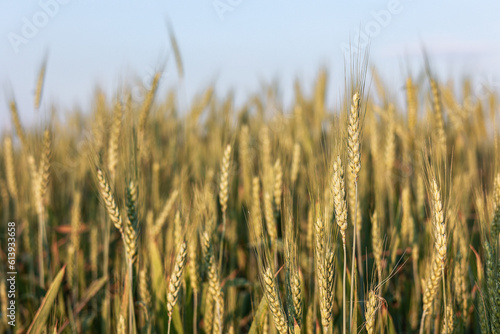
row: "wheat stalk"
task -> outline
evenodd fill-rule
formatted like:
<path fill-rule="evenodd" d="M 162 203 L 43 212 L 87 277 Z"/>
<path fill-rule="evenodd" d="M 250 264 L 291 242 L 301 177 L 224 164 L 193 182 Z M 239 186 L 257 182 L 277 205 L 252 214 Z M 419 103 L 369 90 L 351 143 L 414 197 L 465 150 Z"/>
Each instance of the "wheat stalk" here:
<path fill-rule="evenodd" d="M 249 197 L 251 186 L 251 174 L 249 144 L 250 131 L 248 125 L 243 125 L 240 132 L 239 141 L 239 154 L 241 170 L 241 175 L 245 192 L 245 200 L 249 201 Z"/>
<path fill-rule="evenodd" d="M 198 247 L 198 241 L 195 235 L 195 239 L 188 248 L 188 264 L 190 283 L 193 293 L 194 306 L 193 307 L 193 333 L 196 334 L 197 332 L 197 314 L 198 298 L 198 294 L 200 287 L 200 279 L 198 263 L 198 253 L 197 255 Z"/>
<path fill-rule="evenodd" d="M 8 322 L 8 317 L 7 319 L 8 311 L 8 303 L 7 294 L 6 281 L 2 274 L 0 285 L 0 302 L 2 315 L 1 320 L 2 323 L 6 325 Z"/>
<path fill-rule="evenodd" d="M 19 194 L 18 193 L 18 189 L 16 180 L 16 176 L 14 164 L 14 157 L 13 153 L 12 140 L 10 136 L 6 136 L 4 140 L 4 158 L 5 170 L 7 185 L 10 195 L 16 204 L 17 205 L 18 198 Z"/>
<path fill-rule="evenodd" d="M 500 235 L 499 237 L 500 231 L 500 173 L 499 173 L 495 176 L 494 183 L 494 204 L 495 206 L 494 217 L 492 221 L 491 228 L 492 233 L 495 238 L 500 240 Z M 495 243 L 497 243 L 496 241 L 495 239 Z"/>

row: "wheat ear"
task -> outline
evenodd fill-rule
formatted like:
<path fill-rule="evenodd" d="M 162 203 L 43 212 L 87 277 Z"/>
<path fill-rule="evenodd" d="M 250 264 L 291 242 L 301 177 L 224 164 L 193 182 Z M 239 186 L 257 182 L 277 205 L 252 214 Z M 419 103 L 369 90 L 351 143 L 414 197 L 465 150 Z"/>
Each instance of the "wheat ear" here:
<path fill-rule="evenodd" d="M 229 183 L 229 173 L 231 153 L 232 150 L 231 145 L 227 145 L 223 155 L 221 166 L 221 173 L 220 184 L 219 199 L 223 215 L 225 215 L 227 210 Z"/>
<path fill-rule="evenodd" d="M 406 95 L 407 99 L 408 121 L 408 126 L 412 134 L 415 132 L 416 125 L 417 121 L 418 103 L 416 93 L 416 89 L 412 81 L 411 77 L 408 77 L 406 81 Z"/>
<path fill-rule="evenodd" d="M 173 317 L 172 316 L 173 309 L 177 301 L 178 296 L 182 279 L 183 271 L 185 266 L 186 256 L 186 242 L 182 242 L 180 247 L 177 253 L 174 268 L 170 278 L 167 295 L 167 310 L 169 318 Z"/>
<path fill-rule="evenodd" d="M 118 161 L 118 147 L 120 132 L 121 125 L 123 116 L 123 108 L 119 102 L 117 102 L 114 109 L 113 116 L 113 120 L 109 139 L 108 152 L 108 169 L 111 180 L 114 181 L 115 179 L 116 166 Z"/>
<path fill-rule="evenodd" d="M 41 99 L 44 81 L 46 70 L 46 63 L 44 62 L 41 67 L 39 72 L 35 93 L 34 106 L 35 110 L 38 110 L 40 106 Z"/>
<path fill-rule="evenodd" d="M 301 148 L 299 143 L 295 143 L 294 145 L 292 161 L 290 176 L 291 174 L 291 181 L 292 185 L 294 185 L 297 179 L 299 172 L 301 157 Z"/>
<path fill-rule="evenodd" d="M 12 120 L 14 124 L 14 126 L 16 130 L 17 135 L 19 138 L 21 142 L 23 149 L 26 150 L 27 148 L 27 141 L 26 136 L 24 130 L 20 121 L 17 105 L 15 101 L 11 101 L 9 105 L 11 113 Z"/>
<path fill-rule="evenodd" d="M 446 321 L 443 325 L 443 327 L 441 333 L 444 334 L 452 334 L 454 329 L 454 314 L 453 309 L 451 305 L 448 305 L 446 308 L 444 318 L 445 316 Z M 450 304 L 450 301 L 447 303 Z"/>
<path fill-rule="evenodd" d="M 270 267 L 267 267 L 262 273 L 263 280 L 264 286 L 264 293 L 267 300 L 271 313 L 273 317 L 274 323 L 277 329 L 280 334 L 288 334 L 288 330 L 289 330 L 286 318 L 274 279 L 272 272 Z"/>
<path fill-rule="evenodd" d="M 375 210 L 371 217 L 372 229 L 372 243 L 373 253 L 377 270 L 379 282 L 383 281 L 382 280 L 382 266 L 383 246 L 383 242 L 381 237 L 380 224 L 377 213 Z"/>
<path fill-rule="evenodd" d="M 497 283 L 498 284 L 495 255 L 493 250 L 489 242 L 485 240 L 483 243 L 486 259 L 486 285 L 488 293 L 488 297 L 490 313 L 490 321 L 493 332 L 498 333 L 500 330 L 500 304 L 497 304 L 500 300 L 497 295 L 500 293 Z"/>
<path fill-rule="evenodd" d="M 254 239 L 253 241 L 255 245 L 260 241 L 260 237 L 262 234 L 262 213 L 260 201 L 260 181 L 258 177 L 254 177 L 252 181 L 252 192 L 251 215 L 251 219 L 252 229 L 256 230 L 252 235 Z"/>
<path fill-rule="evenodd" d="M 446 135 L 444 127 L 443 112 L 442 110 L 438 85 L 434 79 L 431 79 L 430 83 L 431 87 L 432 98 L 435 120 L 435 124 L 437 132 L 438 140 L 441 149 L 441 153 L 446 154 Z"/>
<path fill-rule="evenodd" d="M 283 174 L 280 159 L 277 159 L 274 166 L 274 199 L 275 205 L 277 210 L 280 211 L 281 207 L 282 188 Z"/>
<path fill-rule="evenodd" d="M 151 301 L 150 284 L 148 272 L 146 266 L 139 271 L 139 295 L 141 300 L 145 305 L 148 310 L 151 305 Z"/>
<path fill-rule="evenodd" d="M 119 209 L 117 205 L 112 191 L 108 181 L 104 174 L 99 167 L 97 170 L 97 176 L 100 195 L 103 200 L 110 219 L 113 223 L 116 228 L 123 234 L 123 225 L 122 220 Z"/>
<path fill-rule="evenodd" d="M 376 313 L 378 309 L 379 305 L 379 300 L 374 290 L 370 290 L 368 294 L 368 299 L 366 307 L 365 315 L 366 321 L 366 329 L 368 334 L 372 334 L 375 333 L 375 329 Z"/>
<path fill-rule="evenodd" d="M 5 171 L 7 182 L 7 187 L 9 191 L 10 195 L 16 204 L 17 207 L 18 194 L 18 190 L 16 181 L 16 177 L 14 163 L 14 159 L 12 141 L 11 137 L 7 136 L 4 140 L 4 157 Z"/>
<path fill-rule="evenodd" d="M 275 245 L 277 238 L 277 229 L 274 214 L 272 202 L 272 195 L 270 195 L 267 191 L 264 195 L 264 204 L 265 218 L 267 230 L 270 239 L 271 241 L 272 247 L 274 250 L 276 245 Z"/>
<path fill-rule="evenodd" d="M 36 171 L 34 181 L 35 185 L 34 189 L 35 193 L 35 201 L 39 227 L 38 236 L 39 266 L 39 281 L 41 286 L 44 287 L 44 272 L 43 245 L 46 238 L 45 233 L 45 226 L 46 222 L 44 201 L 48 190 L 50 178 L 50 169 L 51 143 L 50 132 L 45 129 L 44 135 L 42 153 L 38 170 L 34 167 Z"/>
<path fill-rule="evenodd" d="M 359 93 L 354 93 L 352 100 L 352 104 L 350 109 L 348 125 L 348 139 L 347 144 L 348 156 L 348 160 L 351 173 L 354 175 L 354 181 L 357 182 L 357 180 L 361 166 L 360 135 L 360 123 L 359 119 L 360 105 L 360 100 Z"/>
<path fill-rule="evenodd" d="M 351 206 L 351 212 L 355 211 L 352 219 L 354 227 L 353 236 L 351 273 L 350 320 L 350 325 L 352 326 L 354 300 L 353 299 L 355 289 L 353 288 L 356 276 L 355 272 L 356 250 L 356 236 L 358 232 L 357 223 L 358 210 L 357 193 L 357 182 L 361 165 L 361 152 L 360 148 L 361 144 L 360 139 L 361 139 L 359 114 L 360 110 L 360 100 L 359 93 L 356 92 L 353 97 L 348 119 L 348 134 L 347 143 L 348 163 L 355 191 L 354 194 L 354 202 L 350 205 L 355 207 L 353 211 Z"/>
<path fill-rule="evenodd" d="M 198 298 L 200 279 L 198 260 L 198 241 L 196 236 L 194 236 L 194 240 L 188 248 L 188 264 L 190 283 L 193 293 L 194 306 L 193 307 L 193 333 L 197 334 L 197 318 Z"/>
<path fill-rule="evenodd" d="M 316 283 L 319 295 L 320 312 L 323 327 L 325 334 L 328 330 L 331 316 L 330 312 L 329 297 L 330 292 L 328 289 L 328 270 L 326 265 L 327 261 L 327 255 L 325 251 L 325 227 L 322 218 L 318 215 L 315 226 L 315 236 L 316 240 L 315 247 L 315 265 L 317 274 L 316 279 Z"/>
<path fill-rule="evenodd" d="M 245 200 L 248 201 L 251 187 L 251 182 L 250 173 L 251 169 L 250 162 L 249 141 L 250 133 L 248 125 L 243 125 L 240 132 L 239 141 L 239 159 L 241 167 L 241 176 L 245 193 Z"/>
<path fill-rule="evenodd" d="M 124 315 L 120 315 L 119 320 L 118 322 L 116 332 L 117 330 L 117 334 L 124 334 L 126 333 L 126 329 L 125 320 L 123 316 Z"/>
<path fill-rule="evenodd" d="M 495 178 L 494 181 L 494 200 L 495 210 L 491 228 L 492 234 L 496 243 L 499 238 L 500 230 L 500 173 L 498 173 Z"/>
<path fill-rule="evenodd" d="M 161 72 L 156 72 L 152 80 L 150 89 L 149 89 L 141 107 L 139 115 L 138 127 L 141 137 L 143 137 L 145 130 L 147 118 L 155 97 L 161 75 Z"/>
<path fill-rule="evenodd" d="M 296 273 L 291 273 L 291 277 L 290 282 L 292 298 L 293 305 L 294 317 L 299 327 L 300 325 L 301 327 L 302 317 L 302 294 L 300 278 L 298 272 L 294 272 Z"/>
<path fill-rule="evenodd" d="M 345 187 L 343 175 L 344 173 L 342 163 L 340 156 L 337 157 L 333 164 L 333 178 L 332 187 L 336 221 L 339 227 L 342 238 L 343 244 L 346 245 L 347 214 L 347 207 L 345 197 Z"/>
<path fill-rule="evenodd" d="M 421 332 L 423 331 L 423 327 L 426 315 L 430 310 L 435 297 L 438 291 L 439 285 L 444 271 L 444 267 L 446 259 L 446 254 L 447 240 L 446 227 L 444 219 L 443 205 L 441 199 L 441 193 L 438 185 L 435 179 L 433 178 L 430 184 L 430 189 L 431 197 L 434 233 L 435 240 L 433 258 L 431 269 L 426 280 L 426 284 L 423 299 L 423 313 L 421 321 Z"/>
<path fill-rule="evenodd" d="M 219 268 L 222 264 L 222 257 L 224 241 L 226 226 L 226 215 L 227 207 L 229 192 L 229 172 L 231 160 L 231 152 L 232 150 L 231 145 L 227 145 L 223 155 L 221 166 L 221 175 L 220 184 L 219 199 L 221 207 L 222 213 L 222 230 L 220 242 L 220 251 Z"/>

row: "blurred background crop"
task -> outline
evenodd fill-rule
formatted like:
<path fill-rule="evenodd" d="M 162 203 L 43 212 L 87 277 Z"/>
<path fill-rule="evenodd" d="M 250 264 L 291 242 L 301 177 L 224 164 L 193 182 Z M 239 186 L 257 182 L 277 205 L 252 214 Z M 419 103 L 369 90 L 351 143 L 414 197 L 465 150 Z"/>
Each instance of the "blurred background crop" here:
<path fill-rule="evenodd" d="M 442 81 L 452 77 L 470 76 L 477 92 L 485 87 L 500 86 L 500 22 L 497 17 L 500 10 L 500 3 L 495 1 L 418 1 L 400 0 L 368 1 L 258 1 L 236 0 L 176 1 L 88 1 L 66 0 L 10 1 L 2 0 L 0 4 L 0 117 L 3 130 L 10 128 L 8 102 L 14 96 L 18 102 L 22 121 L 26 124 L 38 123 L 49 116 L 35 114 L 32 104 L 37 75 L 42 62 L 47 58 L 47 69 L 41 113 L 54 103 L 63 109 L 79 107 L 86 110 L 97 85 L 108 93 L 113 92 L 124 82 L 138 82 L 134 95 L 138 101 L 142 98 L 141 84 L 149 84 L 155 71 L 164 70 L 160 90 L 179 83 L 168 35 L 167 22 L 171 24 L 181 50 L 185 71 L 183 87 L 186 102 L 213 82 L 220 91 L 234 90 L 237 101 L 259 89 L 261 83 L 279 82 L 282 101 L 289 102 L 292 94 L 294 78 L 311 85 L 320 67 L 327 68 L 331 73 L 328 100 L 331 104 L 337 101 L 343 84 L 345 59 L 350 45 L 363 51 L 369 44 L 371 64 L 376 65 L 386 82 L 403 82 L 409 69 L 423 69 L 423 46 L 432 60 L 433 68 Z"/>

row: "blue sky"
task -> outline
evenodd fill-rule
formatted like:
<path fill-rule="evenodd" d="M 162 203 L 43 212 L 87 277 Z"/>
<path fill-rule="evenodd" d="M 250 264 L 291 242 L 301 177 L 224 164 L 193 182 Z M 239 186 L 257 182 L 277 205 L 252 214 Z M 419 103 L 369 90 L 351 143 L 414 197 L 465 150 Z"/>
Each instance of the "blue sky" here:
<path fill-rule="evenodd" d="M 184 87 L 187 96 L 194 95 L 211 83 L 216 83 L 218 92 L 223 93 L 232 88 L 239 99 L 259 89 L 259 82 L 279 80 L 284 100 L 289 100 L 294 78 L 298 78 L 311 87 L 319 67 L 328 67 L 331 76 L 330 99 L 332 106 L 342 86 L 344 71 L 344 46 L 357 41 L 360 33 L 370 36 L 370 64 L 376 65 L 386 81 L 394 87 L 402 86 L 407 68 L 422 69 L 421 45 L 425 45 L 433 67 L 441 78 L 471 76 L 475 82 L 500 88 L 500 1 L 418 1 L 412 0 L 356 1 L 263 1 L 259 0 L 151 1 L 98 1 L 56 0 L 24 1 L 0 0 L 0 130 L 11 129 L 7 102 L 14 96 L 18 102 L 23 123 L 34 124 L 45 119 L 52 103 L 61 107 L 60 113 L 76 106 L 87 107 L 97 84 L 110 93 L 125 82 L 149 82 L 153 73 L 167 61 L 160 91 L 178 83 L 166 25 L 167 19 L 171 22 L 180 47 L 185 69 Z M 40 114 L 33 110 L 33 94 L 38 70 L 46 54 L 48 58 L 46 81 Z"/>

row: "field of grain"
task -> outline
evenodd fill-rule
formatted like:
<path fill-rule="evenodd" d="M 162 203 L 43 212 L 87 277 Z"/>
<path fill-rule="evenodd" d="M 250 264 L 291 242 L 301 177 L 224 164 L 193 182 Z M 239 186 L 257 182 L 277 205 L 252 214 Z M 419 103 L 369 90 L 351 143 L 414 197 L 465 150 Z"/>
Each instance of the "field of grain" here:
<path fill-rule="evenodd" d="M 344 95 L 327 104 L 328 73 L 320 70 L 312 90 L 297 80 L 291 107 L 282 107 L 275 86 L 262 87 L 261 93 L 249 96 L 244 104 L 237 105 L 232 94 L 209 87 L 181 110 L 179 90 L 159 91 L 160 74 L 155 75 L 142 102 L 133 102 L 127 84 L 111 98 L 97 90 L 90 110 L 79 112 L 45 111 L 54 115 L 64 113 L 64 123 L 54 116 L 41 125 L 27 127 L 20 120 L 15 98 L 10 105 L 13 132 L 3 131 L 0 155 L 1 228 L 0 332 L 39 333 L 500 333 L 500 173 L 497 116 L 500 109 L 497 92 L 491 90 L 481 98 L 471 99 L 471 82 L 464 80 L 443 82 L 428 68 L 408 76 L 406 81 L 389 83 L 362 62 L 346 72 Z M 11 326 L 9 266 L 10 255 L 9 222 L 15 222 L 15 327 Z M 42 67 L 35 93 L 34 110 L 40 109 L 45 72 Z"/>

